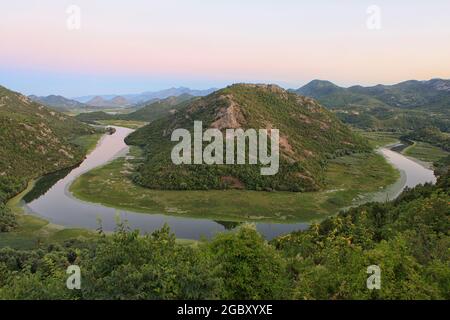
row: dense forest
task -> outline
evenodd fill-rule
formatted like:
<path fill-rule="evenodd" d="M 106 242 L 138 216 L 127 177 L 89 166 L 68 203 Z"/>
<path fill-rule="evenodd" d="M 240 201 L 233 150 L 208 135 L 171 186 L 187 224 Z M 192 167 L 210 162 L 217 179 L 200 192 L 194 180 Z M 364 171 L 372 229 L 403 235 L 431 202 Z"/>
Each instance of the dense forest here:
<path fill-rule="evenodd" d="M 307 231 L 291 233 L 268 242 L 250 225 L 245 225 L 232 232 L 219 234 L 209 241 L 205 240 L 193 245 L 179 243 L 166 227 L 152 234 L 143 236 L 121 224 L 112 236 L 101 234 L 98 240 L 86 242 L 75 240 L 59 244 L 38 247 L 34 250 L 24 251 L 7 248 L 0 249 L 0 299 L 266 299 L 450 299 L 450 215 L 449 200 L 450 176 L 448 172 L 434 185 L 429 184 L 406 190 L 395 201 L 386 203 L 370 203 L 338 214 L 310 227 Z M 80 265 L 82 278 L 81 290 L 67 290 L 66 285 L 66 268 L 73 264 Z M 366 288 L 367 268 L 371 265 L 378 265 L 381 271 L 381 290 L 370 290 Z"/>

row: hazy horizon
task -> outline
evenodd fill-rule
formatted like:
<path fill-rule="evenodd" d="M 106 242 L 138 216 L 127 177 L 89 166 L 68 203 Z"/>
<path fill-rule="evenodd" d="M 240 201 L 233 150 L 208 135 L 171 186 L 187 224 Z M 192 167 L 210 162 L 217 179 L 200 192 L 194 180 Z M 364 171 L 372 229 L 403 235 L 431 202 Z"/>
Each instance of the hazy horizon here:
<path fill-rule="evenodd" d="M 385 0 L 371 1 L 350 0 L 343 3 L 326 0 L 309 3 L 287 0 L 277 2 L 249 0 L 245 2 L 235 0 L 207 2 L 196 0 L 173 0 L 161 2 L 136 0 L 114 3 L 104 0 L 93 1 L 83 0 L 34 0 L 27 3 L 9 2 L 4 4 L 0 13 L 0 35 L 4 44 L 0 53 L 0 84 L 27 94 L 45 95 L 54 94 L 70 97 L 111 94 L 130 94 L 182 86 L 194 89 L 220 88 L 237 82 L 274 83 L 286 88 L 297 88 L 315 79 L 328 80 L 340 86 L 392 84 L 407 80 L 428 80 L 434 78 L 450 78 L 450 30 L 450 21 L 446 14 L 450 9 L 450 2 L 442 0 L 424 2 L 400 0 L 395 2 Z M 379 24 L 374 28 L 369 28 L 368 21 L 375 15 Z M 73 26 L 75 14 L 79 23 Z"/>

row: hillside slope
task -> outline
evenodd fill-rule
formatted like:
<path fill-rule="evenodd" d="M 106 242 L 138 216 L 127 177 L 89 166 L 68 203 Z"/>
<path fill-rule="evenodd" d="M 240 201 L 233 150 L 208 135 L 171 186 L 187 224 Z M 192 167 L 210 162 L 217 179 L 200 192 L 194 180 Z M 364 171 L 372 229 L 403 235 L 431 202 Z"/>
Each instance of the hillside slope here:
<path fill-rule="evenodd" d="M 384 102 L 363 93 L 353 92 L 349 89 L 338 86 L 329 81 L 317 80 L 313 80 L 304 86 L 296 90 L 292 91 L 298 94 L 316 99 L 325 106 L 329 108 L 338 108 L 350 106 L 381 107 L 387 106 Z"/>
<path fill-rule="evenodd" d="M 423 81 L 411 80 L 392 85 L 380 85 L 369 87 L 355 86 L 348 88 L 348 91 L 355 94 L 363 94 L 374 98 L 390 106 L 396 107 L 413 109 L 415 108 L 429 111 L 450 112 L 450 80 L 436 79 L 431 79 L 433 80 Z"/>
<path fill-rule="evenodd" d="M 99 120 L 117 120 L 136 121 L 151 122 L 174 113 L 183 108 L 195 97 L 187 94 L 184 94 L 177 97 L 173 96 L 165 99 L 156 101 L 139 108 L 135 111 L 125 114 L 111 114 L 101 111 L 82 113 L 76 116 L 76 119 L 88 123 L 94 123 Z"/>
<path fill-rule="evenodd" d="M 143 186 L 159 189 L 207 189 L 240 188 L 255 190 L 282 190 L 299 191 L 318 190 L 323 183 L 323 171 L 328 158 L 352 152 L 368 150 L 368 146 L 362 138 L 354 134 L 331 113 L 312 99 L 296 95 L 274 85 L 237 84 L 218 91 L 192 102 L 185 108 L 170 116 L 156 121 L 136 131 L 125 140 L 128 144 L 142 146 L 145 151 L 146 159 L 141 165 L 135 175 L 135 181 Z M 185 165 L 175 166 L 171 161 L 170 153 L 175 143 L 170 141 L 172 130 L 184 127 L 192 132 L 194 121 L 202 121 L 204 130 L 213 127 L 223 130 L 229 128 L 280 129 L 280 169 L 278 174 L 271 176 L 261 176 L 260 165 Z"/>
<path fill-rule="evenodd" d="M 299 89 L 291 91 L 298 94 L 312 97 L 316 99 L 326 107 L 332 109 L 342 121 L 364 129 L 387 130 L 413 130 L 432 125 L 443 131 L 450 131 L 450 80 L 434 79 L 427 81 L 410 80 L 393 85 L 378 85 L 370 87 L 354 86 L 347 88 L 340 87 L 328 81 L 314 80 Z"/>
<path fill-rule="evenodd" d="M 84 156 L 84 150 L 70 142 L 74 137 L 94 133 L 92 128 L 72 118 L 32 101 L 27 97 L 0 86 L 0 202 L 19 189 L 29 179 L 70 166 L 74 165 L 82 160 Z"/>
<path fill-rule="evenodd" d="M 335 108 L 354 105 L 362 105 L 368 107 L 375 107 L 386 106 L 399 108 L 427 110 L 428 111 L 450 112 L 450 80 L 436 79 L 425 81 L 411 80 L 392 85 L 379 85 L 367 87 L 358 85 L 347 88 L 340 87 L 328 81 L 318 80 L 314 80 L 302 87 L 292 91 L 300 95 L 304 95 L 312 97 L 318 100 L 326 106 L 330 108 Z"/>
<path fill-rule="evenodd" d="M 30 95 L 28 98 L 35 102 L 54 108 L 60 111 L 63 111 L 73 109 L 80 109 L 88 107 L 86 105 L 75 100 L 68 99 L 62 96 L 57 95 L 41 96 Z"/>
<path fill-rule="evenodd" d="M 188 94 L 183 94 L 179 96 L 174 96 L 148 104 L 142 108 L 128 114 L 118 115 L 117 117 L 121 120 L 129 120 L 150 122 L 174 113 L 183 108 L 193 99 L 195 99 L 195 97 Z"/>

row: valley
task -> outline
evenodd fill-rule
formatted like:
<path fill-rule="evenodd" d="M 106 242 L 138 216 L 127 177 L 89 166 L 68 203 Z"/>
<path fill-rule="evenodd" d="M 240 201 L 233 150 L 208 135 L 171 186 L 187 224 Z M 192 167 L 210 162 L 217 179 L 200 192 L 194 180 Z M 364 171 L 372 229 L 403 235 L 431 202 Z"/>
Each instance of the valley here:
<path fill-rule="evenodd" d="M 84 149 L 88 156 L 79 167 L 46 176 L 29 185 L 27 191 L 12 199 L 7 205 L 18 214 L 22 230 L 34 229 L 33 225 L 45 226 L 49 234 L 93 236 L 72 228 L 82 227 L 92 231 L 101 226 L 103 231 L 114 231 L 118 218 L 143 232 L 152 232 L 167 223 L 179 238 L 198 239 L 202 236 L 210 237 L 220 231 L 245 222 L 256 223 L 257 228 L 269 239 L 290 231 L 304 228 L 310 223 L 319 221 L 346 207 L 358 205 L 367 201 L 393 199 L 407 183 L 407 175 L 417 175 L 405 170 L 404 160 L 394 160 L 395 170 L 383 157 L 389 158 L 387 149 L 381 149 L 386 145 L 396 143 L 400 138 L 400 134 L 393 132 L 373 132 L 357 130 L 353 133 L 337 126 L 343 135 L 362 145 L 353 152 L 342 152 L 330 158 L 320 179 L 321 190 L 304 192 L 242 190 L 226 187 L 222 190 L 167 190 L 149 189 L 136 183 L 136 174 L 144 159 L 148 159 L 147 150 L 155 157 L 161 149 L 161 139 L 143 141 L 143 134 L 152 136 L 150 129 L 166 126 L 165 119 L 180 119 L 185 117 L 185 110 L 207 110 L 211 99 L 220 105 L 230 97 L 252 108 L 253 91 L 264 97 L 259 103 L 259 109 L 266 99 L 273 104 L 284 104 L 291 99 L 305 104 L 299 107 L 310 113 L 298 115 L 304 125 L 310 126 L 315 113 L 323 113 L 318 120 L 322 132 L 333 126 L 331 114 L 306 100 L 301 100 L 277 87 L 265 86 L 231 86 L 202 99 L 185 96 L 158 101 L 133 113 L 112 115 L 101 112 L 80 114 L 77 118 L 88 122 L 92 120 L 101 125 L 115 125 L 116 134 L 103 136 L 100 132 L 73 138 L 72 143 Z M 421 160 L 435 161 L 447 154 L 437 150 L 433 153 L 420 151 L 423 143 L 405 149 L 403 153 L 411 157 L 416 156 Z M 290 142 L 284 142 L 290 149 L 282 151 L 285 157 L 295 159 L 295 152 Z M 250 112 L 241 108 L 240 112 L 245 113 L 245 122 L 252 123 Z M 425 168 L 423 177 L 413 184 L 430 181 Z M 359 139 L 360 135 L 368 138 L 370 147 Z M 13 242 L 22 237 L 9 234 Z M 258 110 L 259 117 L 268 111 Z M 124 141 L 140 146 L 127 146 Z M 157 122 L 150 125 L 142 120 Z M 314 150 L 314 144 L 309 144 L 310 150 Z M 212 118 L 217 123 L 224 120 Z M 45 224 L 45 220 L 51 221 L 50 225 Z M 83 201 L 73 198 L 72 194 Z M 159 145 L 155 148 L 156 140 Z"/>
<path fill-rule="evenodd" d="M 133 147 L 128 157 L 121 157 L 104 166 L 89 171 L 78 177 L 83 172 L 113 158 L 118 154 L 122 154 L 127 147 L 123 142 L 124 137 L 131 131 L 123 128 L 117 128 L 116 134 L 103 138 L 111 140 L 104 145 L 100 144 L 96 153 L 90 155 L 81 167 L 61 180 L 42 196 L 25 205 L 24 210 L 50 220 L 53 225 L 62 225 L 66 228 L 81 227 L 94 230 L 101 225 L 103 231 L 114 231 L 118 216 L 131 227 L 140 229 L 143 233 L 156 230 L 166 223 L 179 238 L 198 239 L 202 236 L 210 237 L 216 233 L 227 228 L 221 221 L 238 223 L 254 221 L 258 230 L 269 239 L 292 230 L 304 229 L 309 223 L 321 220 L 347 206 L 360 204 L 376 198 L 380 201 L 396 197 L 407 181 L 399 179 L 398 174 L 381 156 L 375 153 L 368 157 L 364 154 L 341 157 L 331 162 L 326 174 L 327 190 L 319 192 L 298 193 L 284 192 L 263 192 L 236 190 L 214 191 L 172 191 L 150 190 L 134 185 L 129 176 L 134 159 L 142 154 L 137 147 Z M 76 230 L 63 229 L 50 238 L 59 237 L 67 239 L 62 235 L 93 236 Z M 69 186 L 72 193 L 84 201 L 101 204 L 102 206 L 80 203 L 65 192 Z M 21 208 L 23 202 L 16 200 L 8 205 Z M 429 179 L 424 173 L 423 177 L 409 186 L 411 186 Z M 396 166 L 401 169 L 402 163 L 397 161 Z M 413 168 L 414 173 L 406 173 L 417 175 L 417 168 Z M 108 145 L 116 147 L 108 151 Z M 100 154 L 102 159 L 96 159 Z"/>
<path fill-rule="evenodd" d="M 361 194 L 378 191 L 386 186 L 394 183 L 399 177 L 395 170 L 379 155 L 375 153 L 369 156 L 365 155 L 346 156 L 331 162 L 326 174 L 328 189 L 324 191 L 303 193 L 281 192 L 262 192 L 247 190 L 215 190 L 201 191 L 151 190 L 133 184 L 130 178 L 130 162 L 124 158 L 120 158 L 105 166 L 86 173 L 76 180 L 70 189 L 75 196 L 83 200 L 130 211 L 158 214 L 164 213 L 172 216 L 202 218 L 207 218 L 212 220 L 241 222 L 248 221 L 259 223 L 269 222 L 286 224 L 299 222 L 306 223 L 320 220 L 344 207 L 352 204 L 352 200 Z"/>
<path fill-rule="evenodd" d="M 130 113 L 111 115 L 103 112 L 82 114 L 74 118 L 50 110 L 19 97 L 28 113 L 36 109 L 44 111 L 56 119 L 70 123 L 61 125 L 52 118 L 44 134 L 75 128 L 63 137 L 57 136 L 53 141 L 64 143 L 61 150 L 78 150 L 78 156 L 51 169 L 36 167 L 21 178 L 15 186 L 4 180 L 5 199 L 9 199 L 0 216 L 0 223 L 6 231 L 0 232 L 0 258 L 5 247 L 32 252 L 37 248 L 59 244 L 69 248 L 112 241 L 124 230 L 138 230 L 142 234 L 171 232 L 174 246 L 182 250 L 203 250 L 205 242 L 216 243 L 227 237 L 235 238 L 253 231 L 287 254 L 292 250 L 298 250 L 294 243 L 319 226 L 324 228 L 331 221 L 367 208 L 389 207 L 393 199 L 398 199 L 395 203 L 403 203 L 404 187 L 413 188 L 420 184 L 437 182 L 432 170 L 441 165 L 449 153 L 438 146 L 446 146 L 446 136 L 433 129 L 425 130 L 413 137 L 410 132 L 364 130 L 345 126 L 330 112 L 308 98 L 299 98 L 277 87 L 269 86 L 237 85 L 203 98 L 192 98 L 173 104 L 173 100 L 160 102 Z M 291 178 L 282 178 L 286 185 L 277 185 L 277 180 L 269 182 L 270 190 L 264 185 L 268 181 L 243 180 L 245 188 L 217 184 L 206 187 L 193 184 L 188 189 L 159 184 L 170 171 L 160 170 L 167 164 L 163 160 L 170 146 L 161 128 L 169 127 L 173 129 L 187 124 L 187 117 L 199 118 L 213 125 L 229 125 L 238 121 L 239 125 L 262 126 L 270 117 L 272 125 L 282 128 L 285 140 L 281 154 L 284 162 L 284 170 L 298 161 L 302 166 L 293 166 L 290 170 L 304 170 L 294 192 L 290 191 Z M 414 139 L 409 146 L 398 148 L 403 154 L 389 150 L 390 146 L 396 146 L 401 139 Z M 114 126 L 113 134 L 105 134 L 97 125 Z M 243 178 L 240 167 L 226 173 Z M 163 174 L 152 188 L 150 183 L 155 178 L 154 173 Z M 223 173 L 215 170 L 206 173 L 215 182 L 214 175 Z M 81 123 L 76 119 L 95 124 L 95 128 Z M 443 200 L 439 198 L 433 205 L 440 206 Z M 309 179 L 304 180 L 304 172 L 310 172 Z M 306 146 L 308 153 L 300 153 Z M 65 152 L 59 151 L 62 156 L 67 156 Z M 438 206 L 437 212 L 444 213 Z M 189 175 L 183 181 L 190 181 Z M 255 238 L 251 243 L 259 243 Z"/>
<path fill-rule="evenodd" d="M 140 308 L 151 318 L 262 318 L 287 319 L 309 311 L 316 316 L 357 314 L 350 300 L 357 300 L 354 305 L 393 304 L 412 314 L 423 307 L 411 300 L 450 300 L 450 18 L 450 0 L 413 1 L 219 1 L 106 1 L 52 1 L 2 1 L 0 67 L 0 305 L 4 315 L 32 310 L 17 306 L 31 300 L 33 312 L 49 313 L 54 300 L 70 300 L 71 313 L 86 314 L 88 306 L 102 314 L 111 309 L 115 316 L 129 316 Z"/>

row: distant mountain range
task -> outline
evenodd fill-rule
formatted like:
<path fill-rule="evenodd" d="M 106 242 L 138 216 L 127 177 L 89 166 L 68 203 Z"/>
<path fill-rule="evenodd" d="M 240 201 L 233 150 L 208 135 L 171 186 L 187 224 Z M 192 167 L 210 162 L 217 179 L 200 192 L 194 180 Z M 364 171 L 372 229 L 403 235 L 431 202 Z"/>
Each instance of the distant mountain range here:
<path fill-rule="evenodd" d="M 299 89 L 292 91 L 298 94 L 312 97 L 318 100 L 327 107 L 332 108 L 337 108 L 349 106 L 362 106 L 369 107 L 386 106 L 398 108 L 423 108 L 427 110 L 441 110 L 450 107 L 450 80 L 438 79 L 431 79 L 433 80 L 423 81 L 411 80 L 392 85 L 379 85 L 367 87 L 357 85 L 347 88 L 340 87 L 329 81 L 318 80 L 314 80 Z"/>
<path fill-rule="evenodd" d="M 68 99 L 64 97 L 59 95 L 39 96 L 33 95 L 31 95 L 27 97 L 31 100 L 56 109 L 66 110 L 71 109 L 84 108 L 88 107 L 86 105 L 75 100 Z"/>
<path fill-rule="evenodd" d="M 450 80 L 434 79 L 426 81 L 411 80 L 392 85 L 379 85 L 367 87 L 359 86 L 354 86 L 347 88 L 340 87 L 329 81 L 314 80 L 299 89 L 290 90 L 298 94 L 315 98 L 324 106 L 334 111 L 342 121 L 364 129 L 389 130 L 414 130 L 428 126 L 434 126 L 445 132 L 450 131 Z"/>
<path fill-rule="evenodd" d="M 138 105 L 128 110 L 135 110 L 125 114 L 113 114 L 102 111 L 81 113 L 75 117 L 81 121 L 89 123 L 95 123 L 99 120 L 129 120 L 151 122 L 161 118 L 170 114 L 172 114 L 185 107 L 186 104 L 195 99 L 200 99 L 187 94 L 183 94 L 176 97 L 169 97 L 165 99 L 157 100 L 151 103 L 142 106 Z"/>
<path fill-rule="evenodd" d="M 216 88 L 212 88 L 204 90 L 195 90 L 184 87 L 179 87 L 177 88 L 173 88 L 157 91 L 150 91 L 137 94 L 104 95 L 75 97 L 73 99 L 79 102 L 94 106 L 107 106 L 114 107 L 121 103 L 121 106 L 125 105 L 143 104 L 170 97 L 176 97 L 185 94 L 193 96 L 205 96 L 217 90 Z"/>
<path fill-rule="evenodd" d="M 96 96 L 86 102 L 86 105 L 93 107 L 97 107 L 106 108 L 110 107 L 113 108 L 127 107 L 128 106 L 132 103 L 125 98 L 121 96 L 116 96 L 110 99 L 107 99 L 100 96 Z"/>

